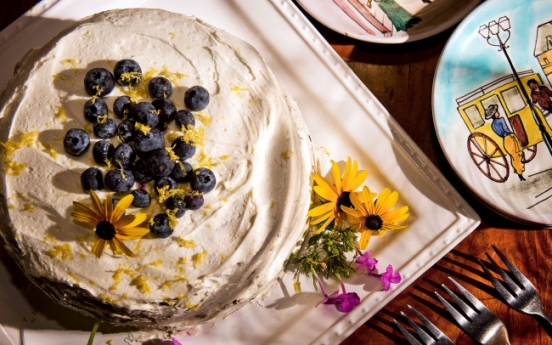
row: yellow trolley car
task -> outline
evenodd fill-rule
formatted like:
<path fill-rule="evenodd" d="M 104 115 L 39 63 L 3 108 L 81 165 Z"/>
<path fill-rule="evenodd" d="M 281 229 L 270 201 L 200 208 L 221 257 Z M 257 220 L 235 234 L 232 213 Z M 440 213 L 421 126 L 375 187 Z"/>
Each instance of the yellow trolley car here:
<path fill-rule="evenodd" d="M 485 120 L 485 110 L 492 104 L 497 104 L 500 115 L 508 120 L 511 129 L 517 136 L 523 146 L 523 162 L 527 163 L 533 159 L 537 152 L 537 144 L 543 141 L 542 135 L 536 122 L 534 116 L 539 116 L 547 132 L 552 136 L 552 131 L 548 124 L 542 110 L 534 104 L 535 115 L 524 97 L 514 76 L 509 75 L 497 79 L 457 99 L 458 111 L 467 127 L 470 133 L 467 142 L 468 151 L 472 159 L 481 172 L 490 179 L 496 182 L 505 182 L 508 177 L 510 168 L 502 138 L 497 135 L 491 128 L 491 121 Z M 529 96 L 532 90 L 526 85 L 529 80 L 534 79 L 542 86 L 542 80 L 538 74 L 531 70 L 517 73 Z"/>

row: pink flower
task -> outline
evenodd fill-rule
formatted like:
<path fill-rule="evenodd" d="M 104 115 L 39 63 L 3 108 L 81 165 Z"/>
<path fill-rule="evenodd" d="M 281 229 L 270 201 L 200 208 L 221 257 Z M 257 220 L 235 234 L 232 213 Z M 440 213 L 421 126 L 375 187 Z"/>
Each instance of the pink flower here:
<path fill-rule="evenodd" d="M 381 280 L 384 285 L 384 291 L 388 291 L 390 288 L 391 284 L 399 284 L 402 278 L 399 272 L 394 272 L 393 269 L 392 265 L 388 265 L 386 269 L 386 272 L 381 276 Z"/>
<path fill-rule="evenodd" d="M 182 345 L 180 342 L 173 337 L 172 339 L 171 339 L 174 345 Z"/>
<path fill-rule="evenodd" d="M 378 260 L 374 258 L 371 258 L 372 251 L 371 250 L 364 253 L 357 249 L 359 255 L 356 259 L 355 262 L 359 264 L 354 268 L 357 270 L 362 270 L 364 266 L 365 267 L 366 267 L 368 273 L 369 273 L 375 268 L 377 263 L 378 263 Z"/>
<path fill-rule="evenodd" d="M 337 310 L 344 313 L 348 313 L 360 304 L 360 298 L 356 292 L 348 293 L 346 291 L 344 283 L 341 280 L 340 282 L 343 293 L 337 295 L 339 290 L 334 291 L 331 295 L 327 295 L 327 294 L 321 280 L 317 276 L 316 278 L 325 298 L 318 302 L 315 307 L 321 304 L 330 304 L 335 305 Z"/>

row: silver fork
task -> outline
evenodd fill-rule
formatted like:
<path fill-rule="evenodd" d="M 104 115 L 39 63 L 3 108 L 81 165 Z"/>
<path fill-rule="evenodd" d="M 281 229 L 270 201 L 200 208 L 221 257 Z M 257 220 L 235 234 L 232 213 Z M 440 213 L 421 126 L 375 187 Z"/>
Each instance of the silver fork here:
<path fill-rule="evenodd" d="M 420 313 L 410 305 L 407 305 L 408 307 L 424 325 L 431 334 L 429 334 L 422 328 L 408 317 L 405 313 L 401 311 L 401 316 L 405 319 L 418 335 L 420 339 L 424 342 L 423 344 L 399 323 L 397 320 L 393 319 L 394 322 L 399 329 L 407 339 L 411 345 L 454 345 L 454 343 L 432 323 Z"/>
<path fill-rule="evenodd" d="M 438 298 L 458 324 L 463 331 L 473 340 L 478 344 L 487 345 L 510 345 L 507 331 L 504 323 L 481 302 L 462 286 L 450 277 L 448 278 L 471 304 L 471 306 L 466 303 L 457 295 L 442 283 L 442 286 L 445 290 L 453 299 L 464 314 L 459 311 L 445 299 L 436 292 L 435 293 Z"/>
<path fill-rule="evenodd" d="M 482 261 L 478 259 L 479 263 L 482 267 L 487 277 L 491 282 L 507 305 L 519 312 L 539 317 L 552 327 L 552 318 L 544 311 L 541 299 L 535 287 L 506 257 L 496 246 L 492 245 L 494 250 L 508 268 L 514 280 L 486 253 L 485 253 L 493 268 L 502 278 L 504 283 L 495 278 L 487 267 Z"/>

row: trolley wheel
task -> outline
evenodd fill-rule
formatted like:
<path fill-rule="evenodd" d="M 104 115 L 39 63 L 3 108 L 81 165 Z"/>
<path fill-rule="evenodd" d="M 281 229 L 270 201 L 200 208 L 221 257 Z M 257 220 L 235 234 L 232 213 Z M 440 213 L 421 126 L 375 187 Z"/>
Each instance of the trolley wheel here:
<path fill-rule="evenodd" d="M 535 155 L 536 157 L 537 150 L 537 146 L 535 145 L 531 146 L 529 146 L 524 149 L 523 152 L 522 161 L 523 163 L 527 163 L 534 159 Z"/>
<path fill-rule="evenodd" d="M 475 132 L 468 137 L 467 145 L 468 151 L 472 159 L 481 172 L 491 180 L 497 182 L 505 182 L 509 175 L 509 164 L 505 155 L 496 142 L 484 134 Z"/>

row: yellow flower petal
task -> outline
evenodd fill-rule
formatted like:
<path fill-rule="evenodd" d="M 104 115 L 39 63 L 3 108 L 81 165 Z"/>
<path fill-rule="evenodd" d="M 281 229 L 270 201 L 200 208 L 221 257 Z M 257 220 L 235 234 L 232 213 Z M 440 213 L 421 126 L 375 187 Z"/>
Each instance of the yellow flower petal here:
<path fill-rule="evenodd" d="M 382 226 L 382 230 L 401 230 L 406 228 L 408 226 L 404 225 L 389 224 L 385 224 Z"/>
<path fill-rule="evenodd" d="M 112 252 L 114 255 L 117 254 L 117 247 L 115 243 L 112 238 L 112 240 L 107 241 L 110 247 Z"/>
<path fill-rule="evenodd" d="M 131 240 L 138 239 L 150 232 L 149 228 L 137 227 L 133 227 L 133 228 L 117 230 L 117 234 L 115 236 L 120 239 L 123 240 Z"/>
<path fill-rule="evenodd" d="M 96 240 L 93 246 L 91 251 L 99 258 L 102 254 L 103 252 L 107 241 L 99 238 L 99 239 Z"/>
<path fill-rule="evenodd" d="M 334 206 L 333 203 L 325 203 L 323 204 L 315 207 L 310 210 L 309 209 L 308 216 L 311 217 L 317 217 L 332 211 L 334 210 Z"/>
<path fill-rule="evenodd" d="M 116 246 L 118 248 L 122 250 L 127 256 L 134 257 L 134 255 L 130 249 L 121 241 L 116 237 L 115 236 L 112 240 Z"/>
<path fill-rule="evenodd" d="M 363 202 L 364 209 L 367 211 L 366 216 L 375 214 L 375 210 L 371 192 L 369 188 L 366 186 L 364 186 L 362 192 L 361 197 Z"/>
<path fill-rule="evenodd" d="M 338 195 L 334 193 L 334 191 L 326 188 L 322 186 L 314 186 L 313 188 L 314 192 L 324 199 L 332 202 L 336 202 L 338 197 Z"/>
<path fill-rule="evenodd" d="M 317 234 L 321 232 L 335 219 L 335 215 L 332 213 L 328 218 L 324 224 L 317 230 L 315 234 Z"/>
<path fill-rule="evenodd" d="M 329 212 L 327 215 L 327 217 L 323 216 L 311 221 L 311 222 L 308 224 L 313 225 L 319 224 L 325 220 L 329 217 L 335 217 L 334 213 L 333 212 Z"/>
<path fill-rule="evenodd" d="M 92 216 L 94 216 L 97 220 L 98 218 L 98 223 L 101 219 L 101 216 L 96 213 L 96 212 L 85 205 L 78 202 L 73 202 L 73 204 L 75 208 L 75 213 L 80 214 L 86 214 Z"/>
<path fill-rule="evenodd" d="M 71 213 L 71 217 L 72 216 L 74 221 L 84 223 L 90 226 L 95 227 L 99 222 L 96 217 L 88 214 L 78 213 Z"/>
<path fill-rule="evenodd" d="M 117 229 L 125 229 L 134 227 L 141 224 L 147 220 L 149 215 L 145 214 L 134 214 L 132 215 L 128 215 L 124 216 L 115 222 L 114 225 Z"/>
<path fill-rule="evenodd" d="M 348 208 L 350 207 L 341 206 L 341 210 L 345 212 L 345 213 L 349 215 L 357 218 L 362 217 L 363 217 L 362 213 L 356 209 Z"/>
<path fill-rule="evenodd" d="M 341 179 L 342 184 L 341 187 L 341 191 L 347 191 L 346 187 L 348 186 L 348 182 L 351 176 L 351 168 L 352 162 L 350 157 L 348 157 L 344 171 L 342 181 Z"/>
<path fill-rule="evenodd" d="M 358 174 L 353 180 L 349 182 L 349 191 L 353 191 L 357 189 L 366 179 L 368 175 L 368 172 L 364 170 L 363 170 L 358 173 Z"/>
<path fill-rule="evenodd" d="M 333 185 L 323 177 L 317 174 L 314 174 L 313 177 L 314 181 L 319 185 L 324 187 L 327 189 L 332 190 L 337 196 L 337 192 L 335 186 Z"/>
<path fill-rule="evenodd" d="M 349 196 L 350 201 L 353 206 L 357 211 L 366 213 L 367 212 L 365 207 L 364 206 L 363 202 L 359 199 L 359 195 L 355 193 L 351 193 Z"/>
<path fill-rule="evenodd" d="M 390 211 L 380 216 L 384 223 L 395 223 L 406 220 L 409 216 L 408 210 L 408 206 L 403 206 L 403 207 Z"/>
<path fill-rule="evenodd" d="M 385 188 L 380 194 L 375 204 L 375 212 L 380 215 L 385 213 L 389 211 L 396 203 L 398 199 L 398 193 L 395 191 L 391 193 L 389 189 Z"/>
<path fill-rule="evenodd" d="M 91 189 L 90 191 L 90 198 L 91 196 L 93 206 L 96 211 L 97 215 L 98 215 L 103 219 L 101 220 L 106 220 L 105 215 L 104 211 L 103 213 L 104 208 L 103 208 L 101 200 L 98 197 Z"/>
<path fill-rule="evenodd" d="M 359 248 L 362 250 L 364 250 L 368 245 L 371 235 L 372 231 L 366 230 L 364 232 L 363 230 L 359 241 Z"/>
<path fill-rule="evenodd" d="M 129 194 L 121 199 L 116 205 L 112 212 L 110 220 L 113 224 L 118 220 L 119 220 L 126 210 L 131 204 L 134 198 L 133 194 Z"/>
<path fill-rule="evenodd" d="M 339 195 L 342 191 L 341 174 L 338 166 L 336 162 L 332 160 L 331 162 L 332 166 L 332 174 L 334 181 L 335 186 L 337 191 L 336 194 Z"/>

